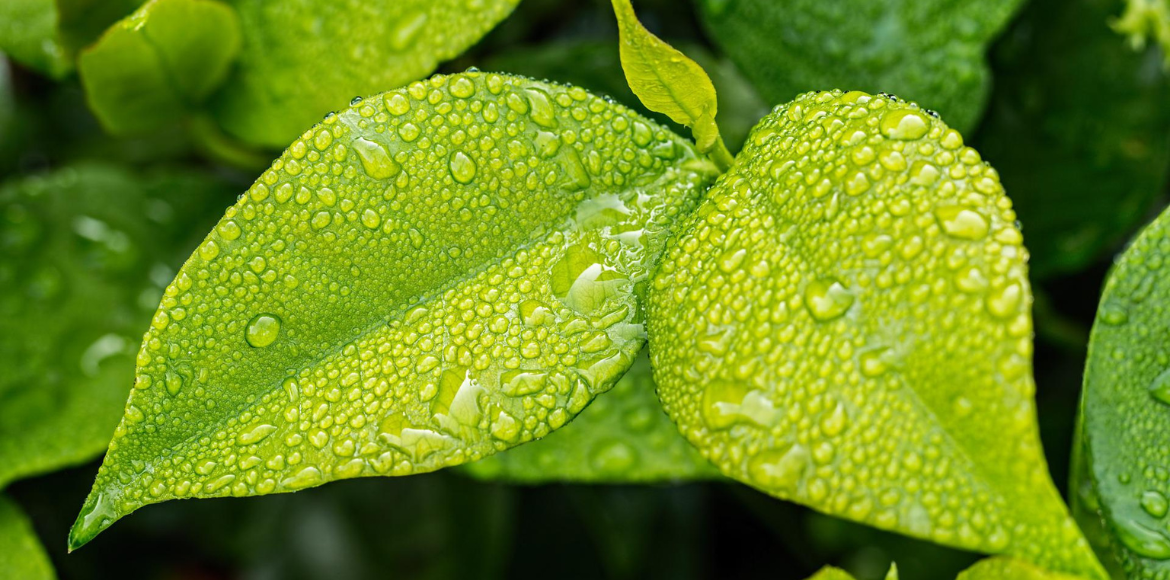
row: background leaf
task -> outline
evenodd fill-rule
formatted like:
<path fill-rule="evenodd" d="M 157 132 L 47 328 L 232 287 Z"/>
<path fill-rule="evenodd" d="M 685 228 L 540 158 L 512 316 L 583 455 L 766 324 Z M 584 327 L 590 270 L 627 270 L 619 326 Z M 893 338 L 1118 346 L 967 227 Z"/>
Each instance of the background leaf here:
<path fill-rule="evenodd" d="M 722 176 L 699 209 L 682 224 L 654 278 L 648 316 L 654 374 L 664 406 L 687 438 L 727 475 L 774 495 L 843 517 L 969 550 L 1012 554 L 1051 568 L 1092 577 L 1105 576 L 1048 477 L 1036 426 L 1031 369 L 1032 341 L 1026 255 L 1011 207 L 993 169 L 954 131 L 916 106 L 882 97 L 836 92 L 807 94 L 767 116 L 753 132 L 731 171 Z"/>
<path fill-rule="evenodd" d="M 7 183 L 0 190 L 0 368 L 6 369 L 0 376 L 0 489 L 13 480 L 89 460 L 106 447 L 133 379 L 133 357 L 141 333 L 164 286 L 195 241 L 185 227 L 210 223 L 209 214 L 228 200 L 221 183 L 201 174 L 157 171 L 141 176 L 111 166 L 87 164 Z"/>
<path fill-rule="evenodd" d="M 18 62 L 56 78 L 62 77 L 72 69 L 74 53 L 97 37 L 105 27 L 134 10 L 144 0 L 5 0 L 0 6 L 0 50 Z"/>
<path fill-rule="evenodd" d="M 802 92 L 837 87 L 875 92 L 889 92 L 939 111 L 958 131 L 972 130 L 982 114 L 990 84 L 984 51 L 1023 0 L 879 2 L 852 0 L 825 2 L 818 0 L 698 0 L 702 22 L 717 45 L 738 64 L 769 103 L 784 103 Z"/>
<path fill-rule="evenodd" d="M 665 414 L 655 394 L 648 356 L 642 353 L 611 390 L 596 399 L 568 425 L 543 439 L 520 446 L 467 465 L 466 472 L 479 479 L 510 481 L 529 484 L 562 481 L 590 483 L 646 483 L 710 478 L 719 475 L 678 432 L 675 426 Z"/>
<path fill-rule="evenodd" d="M 563 425 L 624 373 L 645 341 L 637 292 L 676 218 L 690 210 L 712 177 L 712 165 L 685 141 L 622 107 L 579 89 L 475 72 L 435 78 L 361 101 L 304 133 L 227 213 L 169 286 L 138 356 L 137 381 L 97 481 L 71 534 L 71 546 L 78 547 L 120 517 L 144 505 L 174 498 L 255 495 L 294 491 L 336 479 L 425 472 L 470 461 L 539 437 Z"/>
<path fill-rule="evenodd" d="M 1104 520 L 1102 536 L 1128 578 L 1154 578 L 1170 568 L 1170 532 L 1165 528 L 1170 485 L 1164 476 L 1170 463 L 1164 443 L 1166 430 L 1170 420 L 1170 391 L 1167 371 L 1170 340 L 1164 290 L 1168 278 L 1165 263 L 1170 247 L 1170 214 L 1164 213 L 1135 239 L 1131 247 L 1119 258 L 1106 283 L 1091 337 L 1082 398 L 1081 443 L 1074 451 L 1084 454 L 1075 461 L 1081 464 L 1079 487 L 1089 486 L 1074 495 L 1075 508 L 1087 518 L 1099 513 Z"/>
<path fill-rule="evenodd" d="M 133 14 L 109 29 L 98 42 L 80 55 L 78 67 L 91 107 L 106 129 L 116 135 L 143 132 L 166 124 L 195 109 L 224 79 L 240 48 L 240 24 L 235 12 L 230 6 L 214 0 L 152 0 Z"/>
<path fill-rule="evenodd" d="M 0 495 L 0 577 L 24 580 L 50 580 L 57 577 L 27 517 L 22 513 L 17 505 L 5 496 Z"/>
<path fill-rule="evenodd" d="M 1166 185 L 1170 150 L 1170 87 L 1156 48 L 1134 53 L 1108 26 L 1107 19 L 1116 13 L 1119 4 L 1111 0 L 1034 0 L 992 53 L 997 81 L 986 120 L 975 139 L 977 148 L 997 167 L 1017 209 L 1032 256 L 1032 275 L 1041 278 L 1082 269 L 1123 241 L 1148 215 Z"/>

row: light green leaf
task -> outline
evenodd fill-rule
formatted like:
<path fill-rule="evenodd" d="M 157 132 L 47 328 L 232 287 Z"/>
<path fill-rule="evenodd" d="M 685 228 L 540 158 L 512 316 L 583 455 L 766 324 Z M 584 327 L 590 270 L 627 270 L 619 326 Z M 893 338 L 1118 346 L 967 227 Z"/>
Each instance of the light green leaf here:
<path fill-rule="evenodd" d="M 838 568 L 826 566 L 807 580 L 857 580 L 847 572 Z"/>
<path fill-rule="evenodd" d="M 484 64 L 485 69 L 506 71 L 539 79 L 551 78 L 609 96 L 651 118 L 681 128 L 664 115 L 645 108 L 631 90 L 625 79 L 621 66 L 618 46 L 608 41 L 572 41 L 517 47 L 489 57 Z M 708 72 L 717 91 L 719 116 L 715 119 L 726 144 L 732 152 L 739 149 L 751 128 L 769 109 L 735 65 L 726 59 L 715 56 L 701 45 L 682 45 L 683 50 Z"/>
<path fill-rule="evenodd" d="M 462 53 L 508 15 L 520 0 L 401 0 L 374 2 L 363 0 L 338 0 L 326 2 L 311 0 L 232 0 L 240 15 L 244 38 L 243 52 L 224 90 L 217 95 L 211 110 L 226 130 L 246 142 L 269 147 L 282 147 L 326 113 L 343 107 L 351 98 L 399 87 L 430 74 L 439 64 Z"/>
<path fill-rule="evenodd" d="M 628 83 L 633 92 L 648 109 L 665 114 L 677 123 L 692 128 L 699 151 L 710 153 L 718 163 L 729 165 L 732 159 L 724 145 L 715 122 L 718 106 L 714 85 L 702 67 L 682 53 L 648 31 L 638 20 L 629 0 L 612 0 L 620 35 L 620 60 Z"/>
<path fill-rule="evenodd" d="M 438 77 L 361 101 L 303 133 L 226 214 L 168 288 L 138 356 L 137 381 L 96 482 L 70 537 L 75 548 L 124 515 L 144 505 L 175 498 L 253 495 L 294 491 L 340 478 L 425 472 L 478 459 L 547 434 L 566 423 L 621 376 L 645 342 L 640 301 L 636 295 L 676 219 L 691 210 L 713 176 L 714 166 L 683 140 L 626 109 L 584 91 L 510 76 L 474 73 Z"/>
<path fill-rule="evenodd" d="M 701 20 L 715 42 L 753 80 L 767 102 L 785 102 L 804 91 L 835 87 L 877 92 L 891 92 L 941 112 L 958 131 L 974 129 L 986 103 L 990 78 L 983 53 L 1023 0 L 876 2 L 869 0 L 698 0 Z"/>
<path fill-rule="evenodd" d="M 105 165 L 84 165 L 11 182 L 0 188 L 0 369 L 0 455 L 0 489 L 13 480 L 90 460 L 103 450 L 116 424 L 133 378 L 134 351 L 165 284 L 197 241 L 180 232 L 209 223 L 209 208 L 224 207 L 231 198 L 216 181 L 188 173 L 158 173 L 140 176 Z"/>
<path fill-rule="evenodd" d="M 1019 560 L 998 557 L 981 560 L 970 568 L 960 573 L 956 580 L 1075 580 L 1080 577 L 1053 572 L 1043 569 Z"/>
<path fill-rule="evenodd" d="M 0 50 L 20 63 L 57 78 L 61 77 L 72 70 L 74 53 L 94 39 L 109 25 L 134 10 L 143 0 L 4 0 L 0 5 Z"/>
<path fill-rule="evenodd" d="M 115 134 L 139 133 L 158 128 L 196 109 L 224 79 L 240 48 L 240 25 L 234 9 L 216 0 L 151 0 L 133 14 L 110 28 L 96 44 L 81 53 L 78 60 L 79 73 L 92 109 L 107 130 Z"/>
<path fill-rule="evenodd" d="M 50 580 L 56 578 L 53 568 L 28 519 L 15 503 L 5 496 L 0 495 L 0 577 L 23 580 Z"/>
<path fill-rule="evenodd" d="M 1117 260 L 1104 289 L 1090 341 L 1081 408 L 1080 444 L 1074 449 L 1082 455 L 1075 459 L 1081 480 L 1075 483 L 1074 503 L 1079 515 L 1104 518 L 1099 531 L 1128 578 L 1158 578 L 1170 571 L 1170 531 L 1166 531 L 1170 485 L 1163 476 L 1170 464 L 1165 440 L 1170 423 L 1170 314 L 1167 310 L 1170 270 L 1165 263 L 1170 251 L 1170 213 L 1163 213 L 1136 238 L 1128 250 Z"/>
<path fill-rule="evenodd" d="M 1126 6 L 1122 15 L 1112 22 L 1113 28 L 1118 32 L 1128 36 L 1131 44 L 1135 49 L 1142 49 L 1151 38 L 1162 48 L 1166 66 L 1170 67 L 1170 0 L 1126 0 Z"/>
<path fill-rule="evenodd" d="M 697 211 L 683 221 L 654 278 L 647 315 L 658 396 L 685 436 L 727 475 L 774 495 L 835 515 L 962 549 L 1009 554 L 1055 569 L 1098 578 L 1104 575 L 1049 478 L 1036 426 L 1031 369 L 1032 342 L 1027 257 L 1011 206 L 993 169 L 953 130 L 915 105 L 883 97 L 838 92 L 808 93 L 771 113 L 756 127 L 732 169 L 717 182 Z"/>
<path fill-rule="evenodd" d="M 492 480 L 497 479 L 531 484 L 564 481 L 588 483 L 644 483 L 701 479 L 716 477 L 717 473 L 678 432 L 675 426 L 663 412 L 655 394 L 648 356 L 642 354 L 610 391 L 594 400 L 572 423 L 542 439 L 467 465 L 466 472 L 477 478 Z"/>
<path fill-rule="evenodd" d="M 997 81 L 987 116 L 975 145 L 999 170 L 1028 236 L 1033 278 L 1081 270 L 1130 237 L 1136 228 L 1149 219 L 1151 206 L 1164 190 L 1170 158 L 1170 82 L 1159 70 L 1157 50 L 1152 48 L 1139 55 L 1127 48 L 1103 22 L 1118 8 L 1114 0 L 1035 0 L 1024 11 L 992 55 Z"/>

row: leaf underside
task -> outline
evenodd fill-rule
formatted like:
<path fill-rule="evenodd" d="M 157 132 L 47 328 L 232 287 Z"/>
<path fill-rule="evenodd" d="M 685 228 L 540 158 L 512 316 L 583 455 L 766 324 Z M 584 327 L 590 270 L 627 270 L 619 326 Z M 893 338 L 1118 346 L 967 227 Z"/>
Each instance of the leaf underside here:
<path fill-rule="evenodd" d="M 40 543 L 27 517 L 14 502 L 0 494 L 0 577 L 24 580 L 53 580 L 56 576 L 48 557 Z"/>
<path fill-rule="evenodd" d="M 223 185 L 198 174 L 170 172 L 137 175 L 104 165 L 77 165 L 45 175 L 18 180 L 0 187 L 0 352 L 0 454 L 0 489 L 13 480 L 87 461 L 103 450 L 124 406 L 127 388 L 133 381 L 134 351 L 166 284 L 198 239 L 175 234 L 179 220 L 196 228 L 209 226 L 230 199 Z"/>
<path fill-rule="evenodd" d="M 652 286 L 648 316 L 654 376 L 664 406 L 688 439 L 726 474 L 767 492 L 839 516 L 964 549 L 1009 554 L 1052 568 L 1099 578 L 1103 573 L 1047 475 L 1035 419 L 1031 367 L 1032 331 L 1026 255 L 1011 207 L 993 169 L 950 128 L 915 105 L 881 97 L 835 91 L 807 94 L 773 112 L 756 127 L 732 169 L 716 183 L 699 209 L 684 221 L 659 266 Z"/>
<path fill-rule="evenodd" d="M 466 472 L 476 478 L 531 484 L 563 482 L 625 484 L 682 481 L 717 477 L 718 473 L 678 432 L 677 428 L 663 412 L 654 391 L 648 356 L 641 353 L 628 371 L 610 391 L 600 396 L 568 425 L 541 440 L 523 445 L 467 465 Z"/>
<path fill-rule="evenodd" d="M 139 506 L 175 498 L 256 495 L 294 491 L 336 479 L 425 472 L 474 460 L 545 435 L 564 424 L 623 374 L 645 342 L 640 301 L 636 296 L 674 221 L 691 210 L 712 178 L 713 165 L 682 139 L 632 112 L 584 91 L 505 75 L 470 73 L 432 79 L 361 101 L 304 133 L 234 205 L 169 286 L 138 356 L 137 381 L 92 492 L 70 536 L 74 548 Z"/>
<path fill-rule="evenodd" d="M 1170 489 L 1166 476 L 1170 467 L 1170 457 L 1165 444 L 1170 419 L 1170 315 L 1165 306 L 1170 303 L 1170 271 L 1164 264 L 1170 252 L 1170 214 L 1163 213 L 1137 237 L 1128 250 L 1120 257 L 1106 282 L 1090 340 L 1081 408 L 1080 444 L 1075 447 L 1081 480 L 1074 482 L 1074 509 L 1081 518 L 1103 518 L 1100 537 L 1115 556 L 1127 578 L 1162 578 L 1170 568 L 1170 533 L 1167 529 L 1167 508 Z"/>
<path fill-rule="evenodd" d="M 829 87 L 848 87 L 872 92 L 888 91 L 941 112 L 958 131 L 972 130 L 983 112 L 990 79 L 983 53 L 1023 0 L 991 0 L 979 2 L 951 2 L 947 0 L 920 0 L 912 2 L 874 2 L 867 0 L 698 0 L 701 20 L 715 42 L 751 78 L 767 102 L 786 102 L 801 92 Z"/>

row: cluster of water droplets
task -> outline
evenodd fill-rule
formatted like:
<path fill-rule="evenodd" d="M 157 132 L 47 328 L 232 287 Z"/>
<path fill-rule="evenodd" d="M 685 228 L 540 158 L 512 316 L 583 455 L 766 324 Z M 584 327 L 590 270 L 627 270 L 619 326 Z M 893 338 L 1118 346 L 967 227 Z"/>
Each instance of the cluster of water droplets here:
<path fill-rule="evenodd" d="M 653 283 L 649 324 L 656 374 L 664 404 L 686 436 L 726 473 L 771 493 L 870 524 L 976 550 L 995 552 L 1011 549 L 1034 561 L 1066 564 L 1087 554 L 1068 551 L 1080 539 L 1047 475 L 1035 426 L 1031 370 L 1032 338 L 1026 250 L 995 170 L 930 112 L 890 97 L 838 91 L 806 94 L 772 112 L 754 130 L 736 162 L 686 224 L 662 262 Z M 1012 543 L 1049 534 L 1053 541 Z M 1033 510 L 1019 514 L 1018 503 Z"/>
<path fill-rule="evenodd" d="M 234 205 L 169 286 L 140 353 L 138 380 L 87 509 L 112 500 L 117 514 L 170 497 L 243 495 L 290 491 L 338 478 L 416 473 L 473 460 L 546 434 L 566 423 L 627 369 L 645 340 L 635 288 L 646 279 L 673 221 L 693 208 L 712 175 L 711 165 L 681 139 L 626 109 L 577 89 L 506 76 L 470 72 L 411 84 L 408 88 L 361 100 L 304 133 Z"/>

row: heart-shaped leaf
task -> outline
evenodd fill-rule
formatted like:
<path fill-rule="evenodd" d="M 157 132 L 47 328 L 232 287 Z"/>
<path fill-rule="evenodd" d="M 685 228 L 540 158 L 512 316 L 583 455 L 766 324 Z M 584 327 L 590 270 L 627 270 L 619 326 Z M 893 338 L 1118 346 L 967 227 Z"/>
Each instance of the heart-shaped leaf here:
<path fill-rule="evenodd" d="M 18 506 L 5 496 L 0 495 L 0 577 L 24 580 L 51 580 L 56 578 L 53 568 L 28 519 Z"/>
<path fill-rule="evenodd" d="M 590 483 L 643 483 L 700 479 L 718 476 L 718 472 L 684 439 L 664 412 L 655 394 L 648 356 L 642 354 L 610 391 L 599 397 L 568 425 L 545 438 L 467 465 L 466 472 L 480 479 L 503 480 L 530 484 L 563 481 Z"/>
<path fill-rule="evenodd" d="M 1032 331 L 1025 248 L 996 173 L 956 132 L 917 106 L 882 96 L 836 92 L 808 93 L 768 115 L 754 130 L 731 170 L 720 179 L 697 211 L 682 223 L 653 280 L 648 317 L 654 375 L 661 400 L 686 437 L 726 474 L 774 495 L 835 515 L 965 549 L 1014 555 L 1047 567 L 1100 578 L 1104 575 L 1048 476 L 1036 426 L 1031 369 Z"/>
<path fill-rule="evenodd" d="M 1128 250 L 1118 260 L 1106 283 L 1091 336 L 1082 397 L 1080 439 L 1075 462 L 1080 480 L 1074 483 L 1074 506 L 1079 516 L 1104 518 L 1098 535 L 1129 578 L 1156 578 L 1170 571 L 1170 532 L 1167 528 L 1170 499 L 1170 453 L 1167 449 L 1167 431 L 1170 427 L 1170 316 L 1167 310 L 1170 269 L 1165 262 L 1170 255 L 1170 213 L 1164 213 L 1136 238 Z"/>
<path fill-rule="evenodd" d="M 0 5 L 0 51 L 20 63 L 54 77 L 62 77 L 72 69 L 75 52 L 99 36 L 106 27 L 135 10 L 144 0 L 4 0 Z"/>
<path fill-rule="evenodd" d="M 198 240 L 187 234 L 187 226 L 208 227 L 232 198 L 221 183 L 193 173 L 159 172 L 140 176 L 105 165 L 78 165 L 46 175 L 17 180 L 0 187 L 0 370 L 0 465 L 0 489 L 13 480 L 90 460 L 104 449 L 125 403 L 127 389 L 133 382 L 134 353 L 164 287 Z"/>
<path fill-rule="evenodd" d="M 869 0 L 698 0 L 701 19 L 714 42 L 741 67 L 768 102 L 784 102 L 805 91 L 836 86 L 847 86 L 863 90 L 893 92 L 941 112 L 960 131 L 973 130 L 982 113 L 991 82 L 983 52 L 1021 4 L 1022 0 L 876 2 Z"/>
<path fill-rule="evenodd" d="M 645 342 L 638 292 L 676 220 L 691 210 L 713 177 L 713 165 L 684 140 L 621 106 L 575 89 L 502 75 L 473 73 L 440 76 L 361 101 L 304 133 L 232 207 L 169 286 L 138 356 L 137 381 L 92 492 L 71 534 L 71 546 L 80 546 L 118 518 L 144 505 L 174 498 L 256 495 L 294 491 L 336 479 L 425 472 L 473 460 L 545 435 L 562 426 L 623 374 Z"/>

